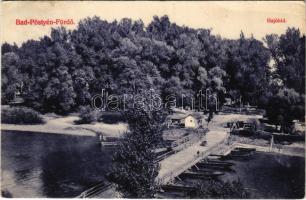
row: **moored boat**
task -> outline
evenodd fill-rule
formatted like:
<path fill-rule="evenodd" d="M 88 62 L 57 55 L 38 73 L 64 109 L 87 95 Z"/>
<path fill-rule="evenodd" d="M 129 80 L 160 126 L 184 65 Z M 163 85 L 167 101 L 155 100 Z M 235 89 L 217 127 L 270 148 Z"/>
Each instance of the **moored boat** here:
<path fill-rule="evenodd" d="M 220 163 L 204 162 L 200 162 L 196 164 L 201 167 L 208 167 L 223 168 L 228 168 L 233 165 L 231 164 L 233 163 L 228 164 L 230 163 Z"/>
<path fill-rule="evenodd" d="M 217 172 L 210 172 L 212 173 L 206 172 L 202 172 L 196 171 L 198 172 L 191 171 L 187 171 L 183 173 L 178 177 L 185 178 L 191 178 L 206 179 L 215 178 L 224 174 L 225 173 Z"/>
<path fill-rule="evenodd" d="M 240 150 L 235 149 L 231 151 L 229 155 L 226 156 L 227 159 L 233 158 L 244 159 L 248 159 L 252 157 L 255 153 L 255 150 Z"/>
<path fill-rule="evenodd" d="M 165 191 L 183 191 L 181 192 L 195 191 L 196 189 L 196 187 L 192 186 L 177 184 L 168 184 L 166 185 L 162 185 L 161 188 Z"/>
<path fill-rule="evenodd" d="M 241 147 L 237 147 L 234 149 L 239 151 L 246 152 L 252 152 L 256 151 L 256 148 L 251 148 Z"/>
<path fill-rule="evenodd" d="M 209 176 L 217 176 L 224 175 L 224 172 L 214 170 L 200 169 L 193 168 L 189 171 L 198 173 L 203 174 Z"/>
<path fill-rule="evenodd" d="M 213 165 L 226 166 L 230 166 L 234 165 L 233 163 L 220 160 L 214 159 L 210 159 L 206 160 L 200 161 L 200 163 L 205 163 Z"/>

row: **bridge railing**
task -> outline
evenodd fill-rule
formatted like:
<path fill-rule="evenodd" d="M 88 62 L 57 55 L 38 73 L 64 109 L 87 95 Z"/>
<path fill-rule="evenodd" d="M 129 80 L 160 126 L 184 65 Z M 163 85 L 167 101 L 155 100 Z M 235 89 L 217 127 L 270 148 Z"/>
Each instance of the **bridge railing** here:
<path fill-rule="evenodd" d="M 87 198 L 104 191 L 108 189 L 108 188 L 112 186 L 112 184 L 110 183 L 106 184 L 102 182 L 103 183 L 100 183 L 84 191 L 79 195 L 76 197 L 74 198 Z"/>
<path fill-rule="evenodd" d="M 208 129 L 204 129 L 204 135 L 203 133 L 199 136 L 198 136 L 191 138 L 189 137 L 191 136 L 186 136 L 177 140 L 172 143 L 172 146 L 173 150 L 166 153 L 160 156 L 156 159 L 156 162 L 159 162 L 167 157 L 177 153 L 184 149 L 185 149 L 193 145 L 195 142 L 194 140 L 198 141 L 198 140 L 203 138 L 208 131 Z"/>

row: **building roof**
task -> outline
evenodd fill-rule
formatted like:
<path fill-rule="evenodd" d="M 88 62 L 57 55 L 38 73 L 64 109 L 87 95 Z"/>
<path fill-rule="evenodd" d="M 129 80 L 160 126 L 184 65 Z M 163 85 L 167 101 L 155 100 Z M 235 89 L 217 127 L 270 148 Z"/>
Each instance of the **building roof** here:
<path fill-rule="evenodd" d="M 168 116 L 167 119 L 174 120 L 179 120 L 187 118 L 189 116 L 191 116 L 197 119 L 201 119 L 203 117 L 199 114 L 194 113 L 190 114 L 191 113 L 187 114 L 175 113 L 173 114 Z"/>

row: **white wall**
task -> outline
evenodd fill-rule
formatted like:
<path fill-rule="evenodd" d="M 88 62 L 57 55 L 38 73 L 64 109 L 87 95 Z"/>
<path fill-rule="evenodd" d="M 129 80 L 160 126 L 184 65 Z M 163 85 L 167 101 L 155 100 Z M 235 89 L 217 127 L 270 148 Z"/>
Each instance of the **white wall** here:
<path fill-rule="evenodd" d="M 198 127 L 197 118 L 196 120 L 193 116 L 189 116 L 185 118 L 185 127 L 188 128 L 197 128 Z"/>

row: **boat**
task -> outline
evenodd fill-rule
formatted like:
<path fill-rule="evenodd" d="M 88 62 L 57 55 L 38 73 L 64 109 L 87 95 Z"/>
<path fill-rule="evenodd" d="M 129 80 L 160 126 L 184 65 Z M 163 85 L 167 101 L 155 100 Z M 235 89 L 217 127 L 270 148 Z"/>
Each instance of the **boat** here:
<path fill-rule="evenodd" d="M 180 175 L 179 176 L 179 177 L 184 178 L 189 178 L 206 179 L 215 178 L 224 174 L 225 173 L 219 172 L 202 172 L 196 171 L 198 172 L 190 171 L 186 171 Z"/>
<path fill-rule="evenodd" d="M 102 141 L 101 144 L 102 146 L 113 147 L 117 147 L 118 146 L 118 142 L 112 142 Z"/>
<path fill-rule="evenodd" d="M 103 138 L 104 137 L 100 138 L 100 142 L 102 146 L 115 147 L 119 145 L 119 138 L 115 137 L 105 137 Z"/>
<path fill-rule="evenodd" d="M 195 168 L 191 168 L 189 171 L 195 172 L 207 175 L 208 176 L 219 176 L 224 174 L 224 172 L 214 170 L 210 170 L 198 168 L 199 169 Z"/>
<path fill-rule="evenodd" d="M 230 166 L 214 165 L 209 164 L 205 163 L 197 163 L 197 167 L 200 169 L 203 169 L 213 171 L 219 170 L 220 171 L 232 171 L 231 167 Z"/>
<path fill-rule="evenodd" d="M 166 184 L 168 185 L 163 185 L 161 186 L 162 190 L 167 191 L 183 191 L 181 192 L 195 191 L 196 189 L 196 187 L 192 186 L 177 184 Z"/>
<path fill-rule="evenodd" d="M 255 152 L 256 151 L 252 151 L 240 150 L 235 149 L 231 151 L 230 155 L 241 156 L 249 155 L 253 155 Z"/>
<path fill-rule="evenodd" d="M 191 167 L 187 170 L 191 170 L 192 172 L 192 170 L 197 171 L 195 170 L 200 170 L 204 172 L 213 172 L 217 171 L 217 169 L 209 168 L 204 168 L 200 166 L 196 165 L 195 165 Z"/>
<path fill-rule="evenodd" d="M 213 159 L 210 159 L 206 160 L 200 161 L 200 163 L 205 163 L 215 165 L 226 166 L 230 166 L 234 165 L 233 163 L 220 160 Z"/>
<path fill-rule="evenodd" d="M 256 148 L 249 148 L 241 147 L 237 147 L 234 149 L 239 151 L 246 152 L 252 152 L 256 151 Z"/>
<path fill-rule="evenodd" d="M 203 161 L 196 164 L 201 167 L 215 167 L 224 168 L 228 168 L 234 164 L 230 163 L 223 163 L 209 162 Z"/>
<path fill-rule="evenodd" d="M 243 150 L 237 150 L 235 149 L 231 151 L 230 154 L 225 157 L 227 159 L 233 158 L 248 159 L 252 157 L 255 153 L 255 151 L 253 150 L 247 150 L 249 151 Z"/>
<path fill-rule="evenodd" d="M 248 154 L 246 155 L 228 155 L 226 159 L 237 159 L 246 160 L 250 159 L 253 154 Z"/>

